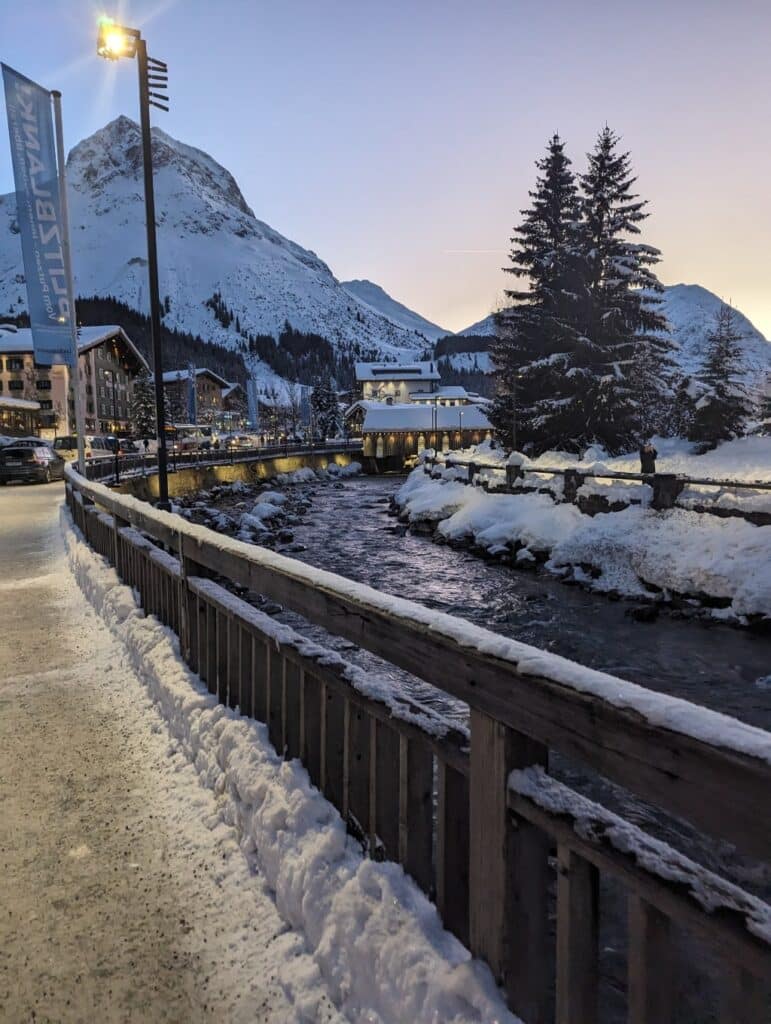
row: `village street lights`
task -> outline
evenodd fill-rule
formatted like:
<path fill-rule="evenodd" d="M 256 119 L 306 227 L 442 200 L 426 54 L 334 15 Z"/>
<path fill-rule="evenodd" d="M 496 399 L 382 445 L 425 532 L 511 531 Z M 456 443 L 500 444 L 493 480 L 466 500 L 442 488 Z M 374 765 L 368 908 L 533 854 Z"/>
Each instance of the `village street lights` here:
<path fill-rule="evenodd" d="M 158 452 L 159 508 L 170 510 L 168 494 L 166 431 L 165 427 L 163 373 L 161 347 L 161 309 L 159 291 L 150 120 L 150 105 L 168 112 L 168 96 L 150 90 L 167 87 L 167 64 L 148 57 L 146 43 L 139 30 L 117 25 L 111 18 L 100 18 L 98 31 L 97 54 L 107 59 L 116 60 L 122 57 L 137 58 L 139 82 L 140 118 L 142 135 L 150 307 L 151 342 L 153 356 Z"/>

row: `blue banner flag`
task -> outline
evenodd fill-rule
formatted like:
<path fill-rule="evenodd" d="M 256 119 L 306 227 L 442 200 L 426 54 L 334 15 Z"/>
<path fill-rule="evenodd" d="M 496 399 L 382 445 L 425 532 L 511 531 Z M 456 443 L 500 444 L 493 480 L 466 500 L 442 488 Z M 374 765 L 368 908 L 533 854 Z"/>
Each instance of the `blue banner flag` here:
<path fill-rule="evenodd" d="M 17 218 L 21 239 L 35 361 L 40 365 L 65 364 L 72 365 L 72 347 L 70 321 L 71 309 L 63 251 L 64 227 L 61 211 L 50 92 L 3 64 L 2 66 L 16 194 Z"/>

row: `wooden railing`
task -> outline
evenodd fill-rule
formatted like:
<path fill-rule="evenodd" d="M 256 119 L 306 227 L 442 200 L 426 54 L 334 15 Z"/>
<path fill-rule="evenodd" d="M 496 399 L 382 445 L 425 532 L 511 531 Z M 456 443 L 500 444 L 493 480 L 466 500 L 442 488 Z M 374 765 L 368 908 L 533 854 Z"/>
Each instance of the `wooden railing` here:
<path fill-rule="evenodd" d="M 519 494 L 531 492 L 545 492 L 564 501 L 584 506 L 593 513 L 604 510 L 601 495 L 592 495 L 598 502 L 580 498 L 579 490 L 586 481 L 598 480 L 645 484 L 651 488 L 650 506 L 656 510 L 667 510 L 675 507 L 685 488 L 709 486 L 735 492 L 750 491 L 771 492 L 771 483 L 767 480 L 731 480 L 707 478 L 692 478 L 682 474 L 656 472 L 651 474 L 572 467 L 547 467 L 531 464 L 520 465 L 495 464 L 456 458 L 450 453 L 425 458 L 423 462 L 424 472 L 434 474 L 435 467 L 455 469 L 462 473 L 460 478 L 463 483 L 506 494 Z M 703 503 L 691 503 L 687 507 L 694 511 L 722 516 L 735 516 L 760 525 L 771 525 L 771 511 L 749 511 L 729 506 L 712 507 L 706 495 Z M 633 497 L 627 503 L 615 496 L 610 500 L 614 510 L 641 500 Z M 561 478 L 559 491 L 555 490 L 552 481 Z"/>
<path fill-rule="evenodd" d="M 341 813 L 371 856 L 397 860 L 437 905 L 446 926 L 489 964 L 515 1012 L 527 1023 L 590 1024 L 598 1019 L 600 877 L 621 881 L 628 898 L 628 1021 L 656 1024 L 676 1019 L 673 937 L 682 929 L 717 949 L 722 1003 L 717 1018 L 726 1024 L 764 1021 L 771 973 L 771 907 L 547 775 L 550 750 L 573 759 L 658 808 L 762 861 L 771 856 L 771 734 L 694 705 L 649 691 L 294 560 L 220 535 L 80 477 L 69 469 L 66 496 L 75 522 L 87 539 L 139 593 L 144 608 L 178 633 L 184 658 L 222 703 L 266 722 L 276 750 L 301 759 L 315 784 Z M 232 592 L 234 588 L 268 596 L 329 632 L 348 639 L 469 705 L 470 729 L 452 726 L 442 715 L 398 694 L 343 658 L 266 615 Z M 550 926 L 556 862 L 556 938 Z"/>

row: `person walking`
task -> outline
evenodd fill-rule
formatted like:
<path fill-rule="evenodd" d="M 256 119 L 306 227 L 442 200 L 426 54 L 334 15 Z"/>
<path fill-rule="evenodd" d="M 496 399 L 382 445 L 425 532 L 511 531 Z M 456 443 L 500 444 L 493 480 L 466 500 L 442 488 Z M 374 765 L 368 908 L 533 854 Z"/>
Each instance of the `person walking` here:
<path fill-rule="evenodd" d="M 655 462 L 657 455 L 657 451 L 648 440 L 640 447 L 639 451 L 641 466 L 641 473 L 645 475 L 650 475 L 655 474 L 656 470 Z"/>

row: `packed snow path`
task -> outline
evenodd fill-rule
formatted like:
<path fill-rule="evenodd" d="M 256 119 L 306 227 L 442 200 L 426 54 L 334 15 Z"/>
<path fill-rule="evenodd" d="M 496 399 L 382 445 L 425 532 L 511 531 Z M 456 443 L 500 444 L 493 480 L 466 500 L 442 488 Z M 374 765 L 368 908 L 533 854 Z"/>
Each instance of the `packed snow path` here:
<path fill-rule="evenodd" d="M 84 599 L 67 566 L 58 522 L 61 486 L 7 487 L 0 490 L 0 803 L 0 1019 L 75 1021 L 340 1021 L 301 937 L 283 922 L 259 875 L 252 874 L 230 827 L 222 823 L 213 793 L 201 786 L 193 766 L 170 746 L 166 729 L 127 660 L 126 651 Z"/>

